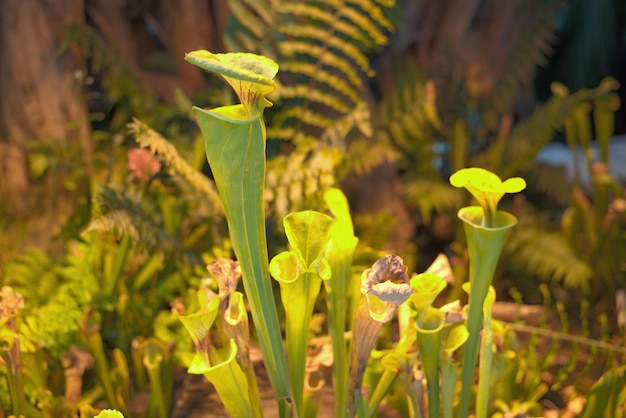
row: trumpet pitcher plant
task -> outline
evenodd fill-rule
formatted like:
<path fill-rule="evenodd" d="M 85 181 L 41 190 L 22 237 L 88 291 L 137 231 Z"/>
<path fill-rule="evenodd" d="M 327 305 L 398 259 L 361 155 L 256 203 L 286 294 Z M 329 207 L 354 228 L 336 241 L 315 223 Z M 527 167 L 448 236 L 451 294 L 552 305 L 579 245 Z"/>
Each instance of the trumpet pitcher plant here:
<path fill-rule="evenodd" d="M 463 169 L 452 175 L 449 182 L 470 191 L 480 206 L 464 207 L 457 213 L 465 228 L 470 264 L 469 273 L 467 319 L 464 323 L 459 302 L 438 309 L 432 306 L 447 281 L 431 271 L 410 278 L 400 256 L 386 255 L 361 274 L 360 291 L 351 277 L 352 259 L 358 241 L 354 234 L 347 201 L 339 189 L 326 190 L 324 198 L 332 217 L 314 211 L 297 212 L 285 216 L 283 224 L 290 248 L 268 261 L 263 194 L 265 174 L 265 126 L 262 111 L 272 104 L 264 97 L 273 90 L 278 66 L 270 59 L 252 54 L 215 54 L 205 51 L 195 51 L 186 55 L 186 60 L 223 77 L 233 88 L 241 103 L 207 110 L 193 107 L 205 140 L 206 154 L 226 213 L 234 252 L 241 268 L 222 260 L 211 265 L 210 270 L 215 277 L 221 277 L 219 298 L 205 289 L 200 292 L 202 312 L 180 317 L 196 344 L 197 352 L 189 371 L 203 374 L 214 383 L 232 416 L 262 416 L 254 372 L 248 357 L 249 338 L 243 296 L 235 290 L 239 270 L 270 381 L 277 396 L 280 416 L 309 416 L 317 407 L 309 389 L 318 385 L 307 374 L 308 328 L 321 287 L 324 282 L 327 297 L 329 338 L 333 346 L 333 381 L 336 393 L 335 413 L 339 417 L 372 416 L 400 370 L 417 351 L 428 391 L 428 413 L 430 417 L 452 417 L 458 367 L 462 367 L 462 386 L 459 416 L 468 415 L 474 372 L 480 348 L 481 360 L 476 411 L 478 417 L 486 416 L 492 345 L 491 308 L 496 296 L 489 289 L 507 231 L 517 223 L 514 216 L 496 208 L 504 193 L 520 192 L 525 186 L 525 181 L 517 177 L 503 182 L 494 174 L 479 168 Z M 391 321 L 400 311 L 400 339 L 394 351 L 382 363 L 390 365 L 380 379 L 369 401 L 363 383 L 365 370 L 383 325 Z M 411 415 L 425 415 L 419 378 L 404 375 L 404 382 L 408 383 Z M 286 353 L 269 273 L 279 282 L 281 299 L 286 313 Z M 209 330 L 214 322 L 217 326 L 221 346 L 213 347 L 209 342 Z M 353 323 L 351 349 L 348 353 L 344 334 L 348 322 Z M 463 361 L 458 363 L 454 353 L 462 347 Z"/>
<path fill-rule="evenodd" d="M 460 416 L 467 416 L 471 394 L 471 384 L 478 355 L 481 332 L 485 322 L 489 322 L 486 329 L 490 328 L 491 320 L 490 315 L 484 315 L 484 306 L 506 235 L 509 229 L 516 225 L 517 219 L 512 214 L 497 210 L 498 201 L 507 193 L 518 193 L 526 187 L 525 181 L 518 177 L 509 179 L 503 182 L 497 175 L 481 168 L 469 168 L 459 170 L 450 177 L 450 182 L 453 186 L 467 189 L 480 205 L 461 208 L 458 212 L 458 217 L 462 221 L 466 235 L 469 259 L 469 305 L 467 317 L 467 326 L 469 335 L 464 347 L 462 373 L 463 389 L 461 395 Z M 482 405 L 486 402 L 488 385 L 479 383 L 478 403 Z M 480 377 L 488 379 L 488 370 L 481 370 Z M 491 351 L 490 345 L 483 350 Z M 490 334 L 485 332 L 483 338 Z M 483 345 L 489 343 L 483 340 Z"/>

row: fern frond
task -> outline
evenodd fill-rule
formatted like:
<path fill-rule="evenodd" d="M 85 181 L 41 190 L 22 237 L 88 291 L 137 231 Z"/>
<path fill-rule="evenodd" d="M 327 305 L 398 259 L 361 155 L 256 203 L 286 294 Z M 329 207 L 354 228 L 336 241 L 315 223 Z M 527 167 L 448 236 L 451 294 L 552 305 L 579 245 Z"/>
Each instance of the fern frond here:
<path fill-rule="evenodd" d="M 337 19 L 336 15 L 327 10 L 320 8 L 314 8 L 308 7 L 305 3 L 285 2 L 281 7 L 281 12 L 287 15 L 291 15 L 312 20 L 319 24 L 327 26 L 331 26 L 339 33 L 358 44 L 365 45 L 370 44 L 372 40 L 376 43 L 382 43 L 386 42 L 386 37 L 380 30 L 376 29 L 371 33 L 367 33 L 348 21 Z"/>
<path fill-rule="evenodd" d="M 407 163 L 411 165 L 412 171 L 432 173 L 432 164 L 434 156 L 433 146 L 436 139 L 438 131 L 442 125 L 436 109 L 436 96 L 434 82 L 425 79 L 419 72 L 410 71 L 411 76 L 400 78 L 392 91 L 392 93 L 384 98 L 379 107 L 379 123 L 375 136 L 380 141 L 389 140 L 408 157 Z"/>
<path fill-rule="evenodd" d="M 564 7 L 564 0 L 550 0 L 537 5 L 530 16 L 524 20 L 524 24 L 510 48 L 510 53 L 495 85 L 487 100 L 481 104 L 480 109 L 482 126 L 479 127 L 478 138 L 486 138 L 488 133 L 497 130 L 500 115 L 508 111 L 513 100 L 519 89 L 520 84 L 529 84 L 534 76 L 537 65 L 545 65 L 548 57 L 552 52 L 552 46 L 556 41 L 555 31 L 557 23 L 555 18 L 556 12 Z"/>
<path fill-rule="evenodd" d="M 280 97 L 284 99 L 293 99 L 305 96 L 311 101 L 328 107 L 340 113 L 348 113 L 351 108 L 350 104 L 338 99 L 336 95 L 318 90 L 311 90 L 303 85 L 298 85 L 294 86 L 285 86 L 280 89 Z"/>
<path fill-rule="evenodd" d="M 406 183 L 405 188 L 405 195 L 407 202 L 412 206 L 419 209 L 422 220 L 424 224 L 429 224 L 433 212 L 443 213 L 447 212 L 451 212 L 462 206 L 462 194 L 458 193 L 458 189 L 453 188 L 448 184 L 436 179 L 415 179 Z"/>
<path fill-rule="evenodd" d="M 237 36 L 241 36 L 242 30 L 248 31 L 252 33 L 256 39 L 262 39 L 267 36 L 268 28 L 272 27 L 273 15 L 267 11 L 272 10 L 271 3 L 262 0 L 252 1 L 228 0 L 228 6 L 233 16 L 237 22 L 246 22 L 245 26 L 239 27 L 237 31 Z M 236 40 L 231 37 L 226 37 L 231 43 L 236 44 Z M 240 47 L 245 45 L 249 42 L 242 42 L 243 45 L 236 45 Z M 241 50 L 253 51 L 250 48 Z M 252 41 L 253 46 L 258 42 Z M 242 37 L 237 40 L 241 41 Z M 243 39 L 248 38 L 244 36 Z"/>
<path fill-rule="evenodd" d="M 358 6 L 362 11 L 364 13 L 357 13 L 352 11 L 352 9 L 347 9 L 347 13 L 346 17 L 351 18 L 352 14 L 357 21 L 357 26 L 364 28 L 373 39 L 374 43 L 369 45 L 383 45 L 387 42 L 387 38 L 384 33 L 379 33 L 376 29 L 380 26 L 388 31 L 393 31 L 394 27 L 390 20 L 386 16 L 381 6 L 385 8 L 393 7 L 395 3 L 394 1 L 381 1 L 375 2 L 364 0 L 348 0 L 348 3 Z M 365 16 L 369 17 L 366 21 Z M 375 21 L 376 25 L 373 24 Z"/>
<path fill-rule="evenodd" d="M 279 125 L 286 124 L 292 119 L 297 118 L 302 123 L 311 127 L 319 128 L 321 130 L 332 125 L 333 119 L 311 109 L 301 108 L 296 106 L 282 112 L 272 120 Z M 301 130 L 296 131 L 301 133 Z"/>
<path fill-rule="evenodd" d="M 309 2 L 277 1 L 273 2 L 248 0 L 244 5 L 229 2 L 238 25 L 229 35 L 236 37 L 239 32 L 254 33 L 258 39 L 258 45 L 264 45 L 267 39 L 275 39 L 276 51 L 271 55 L 281 66 L 283 73 L 278 75 L 290 99 L 297 100 L 300 108 L 311 109 L 326 116 L 325 108 L 329 107 L 340 116 L 346 113 L 360 101 L 360 90 L 364 88 L 363 78 L 373 74 L 367 54 L 386 44 L 388 32 L 394 27 L 385 14 L 385 8 L 391 7 L 392 2 L 368 0 Z M 298 124 L 300 120 L 297 114 L 292 114 L 281 119 L 276 123 Z M 335 92 L 349 101 L 342 104 L 331 104 L 328 98 L 338 97 Z M 313 90 L 320 90 L 326 93 L 322 102 L 318 93 L 308 96 Z M 317 128 L 324 129 L 333 123 L 329 119 L 324 127 L 314 123 Z M 310 106 L 309 102 L 323 104 L 318 108 Z M 260 52 L 260 46 L 249 52 Z"/>
<path fill-rule="evenodd" d="M 414 68 L 408 68 L 405 76 L 398 79 L 390 95 L 385 97 L 379 107 L 379 122 L 375 135 L 377 142 L 390 142 L 405 158 L 398 162 L 399 167 L 412 174 L 405 177 L 405 198 L 410 205 L 419 209 L 423 222 L 429 224 L 433 211 L 446 212 L 454 210 L 462 205 L 461 195 L 448 184 L 444 184 L 439 177 L 438 168 L 434 166 L 437 158 L 437 142 L 441 135 L 442 124 L 436 108 L 436 95 L 434 83 Z"/>
<path fill-rule="evenodd" d="M 307 202 L 314 207 L 318 204 L 315 200 L 337 177 L 338 171 L 346 172 L 352 170 L 364 171 L 393 156 L 393 150 L 384 142 L 368 150 L 364 141 L 372 140 L 371 117 L 366 99 L 369 94 L 366 79 L 373 74 L 368 55 L 386 44 L 388 32 L 394 28 L 384 10 L 394 4 L 390 1 L 362 0 L 310 2 L 294 1 L 259 1 L 269 15 L 264 17 L 252 7 L 253 0 L 249 0 L 232 12 L 236 22 L 227 36 L 233 39 L 231 45 L 241 45 L 240 34 L 247 41 L 256 36 L 258 44 L 248 52 L 264 53 L 279 63 L 281 70 L 278 75 L 279 88 L 271 99 L 275 104 L 272 114 L 267 118 L 267 134 L 269 140 L 291 141 L 294 147 L 289 158 L 279 156 L 268 162 L 267 194 L 272 210 L 283 215 Z M 249 27 L 257 24 L 265 24 L 262 29 Z M 256 19 L 246 20 L 251 12 Z M 354 156 L 348 151 L 359 151 Z"/>
<path fill-rule="evenodd" d="M 353 60 L 364 73 L 370 75 L 370 67 L 369 60 L 362 51 L 353 44 L 346 40 L 336 36 L 333 36 L 334 28 L 323 29 L 311 26 L 305 26 L 296 23 L 279 26 L 279 31 L 288 36 L 295 37 L 310 44 L 314 44 L 326 38 L 327 42 L 323 47 L 329 47 L 335 50 L 342 55 Z"/>
<path fill-rule="evenodd" d="M 279 128 L 269 127 L 267 129 L 267 136 L 275 140 L 289 141 L 296 137 L 297 130 L 293 127 L 283 127 Z M 298 137 L 301 142 L 314 142 L 318 139 L 314 136 L 300 135 Z"/>
<path fill-rule="evenodd" d="M 571 94 L 563 93 L 555 94 L 546 102 L 536 107 L 531 115 L 524 121 L 515 125 L 506 144 L 504 155 L 500 160 L 503 164 L 499 173 L 501 177 L 510 177 L 531 169 L 535 164 L 535 158 L 543 146 L 553 139 L 555 132 L 561 130 L 564 125 L 566 117 L 572 113 L 575 107 L 583 103 L 591 101 L 612 91 L 616 88 L 615 84 L 609 82 L 592 89 L 584 89 Z"/>
<path fill-rule="evenodd" d="M 275 19 L 274 15 L 271 11 L 272 7 L 276 5 L 276 0 L 270 0 L 269 2 L 260 0 L 244 0 L 239 2 L 244 4 L 250 8 L 251 12 L 258 16 L 259 20 L 257 23 L 266 27 L 272 28 L 274 24 Z M 229 1 L 229 8 L 231 4 L 237 2 Z"/>
<path fill-rule="evenodd" d="M 305 61 L 312 60 L 316 60 L 318 64 L 334 70 L 345 76 L 349 83 L 356 89 L 363 88 L 363 81 L 357 70 L 350 61 L 345 58 L 332 53 L 328 48 L 305 41 L 292 41 L 279 44 L 279 50 L 282 55 L 293 60 L 301 60 Z"/>
<path fill-rule="evenodd" d="M 203 199 L 208 201 L 206 206 L 210 209 L 210 215 L 223 215 L 224 211 L 223 206 L 213 182 L 196 170 L 191 167 L 179 154 L 174 146 L 157 132 L 153 130 L 147 125 L 135 117 L 129 127 L 135 135 L 137 143 L 142 147 L 147 149 L 161 160 L 173 175 L 178 175 L 182 177 L 184 181 L 197 191 L 196 195 L 198 199 Z"/>
<path fill-rule="evenodd" d="M 579 258 L 570 244 L 563 235 L 545 228 L 533 214 L 527 212 L 519 218 L 519 223 L 509 237 L 503 252 L 510 257 L 502 257 L 508 259 L 511 267 L 546 281 L 561 282 L 569 289 L 579 289 L 585 286 L 592 276 L 592 269 L 587 262 Z"/>
<path fill-rule="evenodd" d="M 54 290 L 59 281 L 56 261 L 48 254 L 40 249 L 32 248 L 28 248 L 22 253 L 15 255 L 4 265 L 1 278 L 2 285 L 10 286 L 19 291 L 23 296 L 34 304 L 39 304 L 44 302 Z M 33 283 L 39 284 L 34 287 Z"/>
<path fill-rule="evenodd" d="M 20 342 L 23 351 L 33 351 L 42 347 L 59 357 L 72 344 L 79 344 L 81 319 L 84 310 L 92 301 L 98 287 L 97 281 L 92 267 L 93 262 L 88 245 L 80 243 L 73 243 L 74 251 L 81 255 L 62 259 L 55 259 L 37 249 L 30 249 L 16 257 L 7 264 L 1 281 L 4 285 L 11 286 L 25 298 L 25 307 L 20 313 Z M 77 275 L 66 275 L 67 268 L 74 268 L 81 273 Z"/>
<path fill-rule="evenodd" d="M 326 128 L 320 137 L 321 141 L 336 148 L 340 148 L 345 147 L 346 139 L 353 128 L 358 134 L 364 138 L 372 138 L 372 133 L 371 118 L 369 106 L 362 101 L 341 117 L 336 119 L 332 125 Z M 387 144 L 383 142 L 378 142 L 379 145 Z M 352 160 L 356 157 L 350 154 Z M 389 151 L 392 151 L 389 146 Z"/>
<path fill-rule="evenodd" d="M 346 171 L 354 172 L 357 175 L 364 175 L 369 172 L 375 167 L 387 162 L 396 162 L 401 158 L 401 154 L 396 151 L 386 143 L 377 141 L 373 143 L 369 140 L 361 138 L 353 140 L 349 143 L 348 153 L 352 158 Z"/>
<path fill-rule="evenodd" d="M 339 75 L 324 68 L 320 68 L 317 64 L 305 62 L 292 61 L 282 65 L 281 66 L 281 72 L 289 72 L 311 78 L 315 77 L 316 83 L 324 85 L 324 88 L 330 89 L 331 88 L 340 94 L 340 97 L 346 97 L 354 103 L 360 102 L 360 98 L 357 91 L 350 86 L 346 84 L 344 79 Z M 279 90 L 282 91 L 283 87 Z"/>
<path fill-rule="evenodd" d="M 571 184 L 567 181 L 563 167 L 557 167 L 542 165 L 538 165 L 525 175 L 526 180 L 529 185 L 529 189 L 533 188 L 544 194 L 560 207 L 566 207 L 571 201 Z"/>
<path fill-rule="evenodd" d="M 318 147 L 307 153 L 301 153 L 299 149 L 288 155 L 280 155 L 268 161 L 268 173 L 266 181 L 266 199 L 270 204 L 270 212 L 280 219 L 291 212 L 305 209 L 324 210 L 322 196 L 325 191 L 336 184 L 335 169 L 344 154 L 336 149 L 325 147 Z"/>
<path fill-rule="evenodd" d="M 120 236 L 124 233 L 128 233 L 137 246 L 145 246 L 148 250 L 153 252 L 159 249 L 166 251 L 176 251 L 185 252 L 183 245 L 177 238 L 168 233 L 159 225 L 147 216 L 141 207 L 140 203 L 123 190 L 108 186 L 102 186 L 95 196 L 96 209 L 92 220 L 85 230 L 84 234 L 94 230 L 101 230 L 113 232 Z"/>

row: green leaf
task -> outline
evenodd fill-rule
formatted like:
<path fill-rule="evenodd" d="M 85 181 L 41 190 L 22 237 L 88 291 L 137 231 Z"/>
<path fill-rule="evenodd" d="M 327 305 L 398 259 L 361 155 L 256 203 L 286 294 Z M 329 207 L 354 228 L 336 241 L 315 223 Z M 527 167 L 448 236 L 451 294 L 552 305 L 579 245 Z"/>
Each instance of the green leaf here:
<path fill-rule="evenodd" d="M 416 321 L 415 324 L 418 333 L 423 334 L 435 334 L 442 330 L 445 323 L 445 314 L 438 309 L 430 307 L 424 316 L 424 317 Z"/>
<path fill-rule="evenodd" d="M 274 90 L 274 84 L 273 80 L 278 70 L 278 65 L 272 60 L 266 57 L 248 53 L 214 54 L 203 49 L 186 54 L 185 60 L 206 70 L 219 74 L 231 85 L 247 112 L 251 114 L 255 113 L 260 116 L 264 107 L 268 107 L 272 105 L 264 96 Z"/>
<path fill-rule="evenodd" d="M 272 258 L 269 267 L 270 274 L 279 282 L 285 284 L 290 284 L 297 280 L 300 274 L 297 255 L 292 251 L 284 251 Z"/>
<path fill-rule="evenodd" d="M 97 415 L 93 418 L 124 418 L 124 415 L 120 412 L 115 410 L 105 409 L 107 410 L 103 410 Z"/>
<path fill-rule="evenodd" d="M 201 373 L 212 383 L 229 413 L 232 417 L 256 417 L 260 416 L 250 398 L 249 386 L 247 378 L 239 363 L 235 361 L 237 357 L 238 349 L 235 341 L 231 339 L 229 345 L 219 350 L 222 361 L 214 365 L 202 368 L 198 368 L 194 373 Z"/>
<path fill-rule="evenodd" d="M 334 221 L 329 217 L 321 213 L 312 211 L 290 213 L 284 218 L 283 223 L 288 240 L 294 250 L 280 253 L 271 260 L 269 271 L 280 284 L 282 302 L 285 309 L 286 321 L 286 334 L 289 363 L 289 372 L 293 386 L 294 399 L 298 416 L 303 416 L 304 389 L 308 330 L 315 302 L 319 293 L 322 279 L 329 279 L 331 275 L 331 269 L 329 263 L 323 258 L 325 249 L 330 239 L 330 232 Z"/>
<path fill-rule="evenodd" d="M 423 273 L 411 278 L 410 284 L 414 291 L 409 300 L 409 306 L 420 316 L 426 313 L 428 309 L 437 296 L 447 285 L 444 279 L 435 274 L 429 273 Z"/>
<path fill-rule="evenodd" d="M 429 417 L 440 417 L 440 404 L 439 393 L 440 389 L 439 376 L 439 363 L 441 340 L 441 330 L 443 329 L 445 321 L 445 314 L 438 309 L 429 306 L 426 314 L 417 319 L 415 323 L 416 329 L 418 333 L 417 342 L 420 357 L 426 377 L 428 391 Z"/>
<path fill-rule="evenodd" d="M 588 398 L 584 408 L 580 416 L 581 418 L 604 417 L 615 416 L 617 406 L 619 405 L 617 401 L 621 392 L 625 391 L 626 383 L 626 364 L 621 367 L 607 371 L 591 388 L 588 394 Z"/>
<path fill-rule="evenodd" d="M 196 357 L 200 358 L 208 353 L 208 347 L 209 331 L 217 316 L 219 309 L 219 297 L 213 297 L 207 302 L 208 297 L 202 297 L 206 290 L 202 289 L 198 291 L 198 297 L 202 311 L 189 315 L 179 316 L 179 319 L 185 328 L 190 334 L 195 345 L 197 353 Z M 194 362 L 202 360 L 194 359 Z"/>
<path fill-rule="evenodd" d="M 324 282 L 327 295 L 328 327 L 333 349 L 333 386 L 335 390 L 335 416 L 342 416 L 347 409 L 349 387 L 348 360 L 347 346 L 344 337 L 347 322 L 345 318 L 353 318 L 360 295 L 357 283 L 353 282 L 351 271 L 353 263 L 353 256 L 358 240 L 354 235 L 354 231 L 347 199 L 341 190 L 332 187 L 324 193 L 324 201 L 335 219 L 331 231 L 330 240 L 323 261 L 327 260 L 332 274 L 330 280 Z M 350 287 L 351 283 L 356 284 Z"/>
<path fill-rule="evenodd" d="M 443 349 L 445 354 L 445 358 L 450 359 L 454 351 L 458 350 L 465 342 L 469 336 L 469 332 L 464 324 L 460 324 L 451 328 L 447 335 Z"/>
<path fill-rule="evenodd" d="M 238 80 L 250 82 L 273 87 L 273 79 L 278 71 L 278 66 L 272 59 L 262 56 L 249 53 L 240 53 L 214 54 L 205 50 L 198 50 L 185 54 L 185 60 L 206 70 L 212 72 L 219 74 L 226 78 L 234 78 Z"/>
<path fill-rule="evenodd" d="M 215 54 L 205 51 L 196 51 L 187 55 L 186 60 L 205 69 L 222 75 L 233 88 L 241 100 L 241 105 L 227 106 L 209 111 L 193 108 L 204 137 L 207 158 L 226 212 L 234 252 L 241 266 L 244 288 L 250 307 L 267 371 L 279 404 L 279 415 L 283 417 L 288 415 L 287 407 L 292 395 L 279 321 L 269 274 L 263 193 L 265 188 L 266 161 L 265 156 L 266 134 L 262 116 L 263 108 L 272 105 L 262 96 L 274 89 L 272 80 L 279 67 L 268 58 L 247 54 Z"/>
<path fill-rule="evenodd" d="M 483 326 L 484 306 L 503 245 L 506 234 L 517 222 L 515 216 L 503 211 L 492 212 L 491 227 L 484 226 L 482 220 L 486 210 L 482 207 L 470 206 L 459 209 L 457 215 L 463 222 L 467 243 L 470 262 L 469 269 L 469 274 L 471 286 L 469 298 L 469 306 L 467 318 L 467 326 L 470 334 L 464 348 L 464 353 L 462 377 L 463 385 L 460 407 L 461 414 L 468 414 L 474 370 L 477 359 L 480 340 L 480 333 Z"/>
<path fill-rule="evenodd" d="M 306 271 L 310 271 L 323 255 L 324 250 L 330 238 L 330 233 L 333 222 L 332 218 L 319 212 L 313 211 L 304 211 L 290 214 L 285 217 L 283 222 L 285 229 L 285 233 L 289 241 Z"/>
<path fill-rule="evenodd" d="M 325 281 L 329 280 L 332 276 L 332 270 L 331 266 L 329 262 L 326 258 L 322 258 L 319 263 L 316 267 L 317 274 L 320 278 L 321 280 Z"/>
<path fill-rule="evenodd" d="M 408 364 L 412 356 L 405 353 L 401 353 L 393 351 L 384 356 L 380 361 L 381 366 L 394 372 L 402 371 Z"/>

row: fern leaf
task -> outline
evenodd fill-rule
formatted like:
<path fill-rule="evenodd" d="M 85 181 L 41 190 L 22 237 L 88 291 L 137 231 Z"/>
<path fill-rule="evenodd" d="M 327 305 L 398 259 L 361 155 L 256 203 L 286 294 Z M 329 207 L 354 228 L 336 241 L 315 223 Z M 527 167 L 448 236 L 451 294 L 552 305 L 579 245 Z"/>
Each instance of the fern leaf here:
<path fill-rule="evenodd" d="M 585 261 L 579 258 L 563 235 L 545 228 L 532 213 L 528 212 L 519 217 L 519 224 L 510 235 L 504 250 L 505 253 L 510 255 L 509 259 L 511 267 L 546 281 L 562 282 L 569 289 L 579 289 L 585 286 L 592 276 L 592 269 Z"/>
<path fill-rule="evenodd" d="M 283 34 L 301 39 L 307 42 L 315 43 L 322 39 L 328 39 L 325 46 L 333 48 L 343 55 L 352 59 L 364 73 L 371 75 L 369 61 L 365 55 L 358 47 L 346 40 L 336 36 L 333 36 L 334 28 L 330 28 L 326 30 L 311 26 L 303 26 L 295 23 L 280 26 L 279 29 Z"/>
<path fill-rule="evenodd" d="M 332 26 L 337 32 L 359 44 L 366 45 L 370 43 L 372 39 L 376 42 L 385 42 L 386 39 L 382 33 L 377 33 L 369 34 L 361 30 L 353 24 L 339 19 L 332 12 L 319 8 L 311 8 L 304 3 L 286 2 L 281 7 L 281 12 L 288 15 L 292 15 L 297 17 L 310 19 L 319 24 L 327 26 Z"/>
<path fill-rule="evenodd" d="M 274 15 L 271 11 L 277 4 L 276 0 L 265 1 L 259 0 L 243 0 L 243 2 L 246 6 L 250 8 L 253 13 L 258 16 L 264 27 L 272 28 L 274 24 Z M 229 8 L 232 3 L 236 3 L 236 1 L 229 1 Z"/>
<path fill-rule="evenodd" d="M 223 41 L 225 46 L 226 50 L 231 51 L 253 51 L 257 49 L 258 41 L 258 37 L 253 34 L 249 32 L 244 28 L 242 28 L 233 35 L 228 37 L 224 37 Z M 265 53 L 263 54 L 269 57 L 271 57 L 276 54 L 272 51 L 269 53 Z"/>
<path fill-rule="evenodd" d="M 262 39 L 266 34 L 266 28 L 271 27 L 272 21 L 272 15 L 266 11 L 270 10 L 268 2 L 258 1 L 249 1 L 229 0 L 228 3 L 229 8 L 234 17 L 240 22 L 246 22 L 245 28 L 253 34 L 257 38 Z"/>
<path fill-rule="evenodd" d="M 49 255 L 43 251 L 35 248 L 29 248 L 22 253 L 16 255 L 12 258 L 3 266 L 2 277 L 2 284 L 13 287 L 20 292 L 29 303 L 38 304 L 43 304 L 58 285 L 59 281 L 56 261 Z M 39 284 L 33 287 L 33 283 Z"/>
<path fill-rule="evenodd" d="M 392 91 L 392 93 L 383 100 L 379 108 L 379 126 L 377 130 L 377 136 L 387 136 L 397 147 L 410 156 L 424 155 L 426 158 L 422 161 L 430 165 L 433 155 L 425 155 L 427 149 L 432 147 L 432 139 L 436 136 L 436 132 L 441 125 L 436 109 L 436 96 L 433 82 L 426 80 L 419 74 L 415 72 L 412 77 L 400 79 Z"/>
<path fill-rule="evenodd" d="M 306 209 L 323 210 L 323 202 L 321 198 L 325 191 L 336 184 L 335 168 L 341 160 L 343 154 L 336 149 L 323 147 L 319 147 L 308 153 L 301 153 L 299 149 L 288 156 L 280 155 L 268 162 L 268 175 L 266 181 L 266 200 L 271 203 L 270 210 L 279 220 L 290 212 Z"/>
<path fill-rule="evenodd" d="M 305 109 L 297 107 L 292 108 L 282 112 L 274 120 L 274 122 L 282 122 L 287 123 L 290 119 L 297 118 L 300 122 L 310 126 L 322 129 L 326 128 L 332 125 L 333 119 L 311 109 Z"/>
<path fill-rule="evenodd" d="M 302 59 L 312 59 L 317 60 L 321 64 L 334 69 L 346 77 L 353 87 L 358 89 L 364 85 L 361 77 L 350 61 L 343 57 L 332 54 L 327 48 L 304 41 L 292 41 L 279 44 L 279 50 L 283 55 L 295 60 Z"/>
<path fill-rule="evenodd" d="M 384 16 L 380 8 L 375 3 L 364 1 L 365 2 L 360 2 L 364 9 L 360 10 L 348 7 L 343 10 L 343 16 L 351 21 L 363 31 L 372 37 L 373 43 L 369 44 L 371 50 L 373 46 L 381 46 L 387 44 L 387 36 L 379 29 L 378 24 L 389 30 L 393 30 L 393 26 L 389 20 Z"/>
<path fill-rule="evenodd" d="M 497 130 L 500 115 L 508 110 L 521 83 L 529 83 L 534 75 L 537 65 L 545 64 L 555 42 L 556 21 L 554 17 L 559 9 L 563 8 L 563 0 L 550 0 L 537 5 L 532 14 L 525 22 L 516 40 L 510 48 L 510 53 L 493 90 L 486 101 L 481 104 L 480 112 L 482 116 L 478 134 L 478 138 L 486 138 L 489 132 Z"/>
<path fill-rule="evenodd" d="M 164 229 L 145 214 L 139 202 L 123 190 L 107 186 L 102 186 L 94 198 L 97 205 L 92 220 L 83 233 L 83 235 L 93 230 L 102 230 L 114 232 L 118 235 L 128 233 L 138 246 L 144 246 L 150 251 L 163 250 L 167 252 L 176 251 L 187 253 L 181 242 L 175 237 L 168 233 Z M 190 257 L 195 260 L 195 255 Z"/>
<path fill-rule="evenodd" d="M 326 143 L 339 148 L 342 146 L 351 130 L 355 129 L 361 135 L 366 138 L 370 138 L 372 134 L 371 119 L 369 107 L 362 102 L 353 108 L 350 112 L 345 114 L 340 118 L 336 119 L 332 125 L 325 129 L 321 136 L 321 140 Z M 350 158 L 355 158 L 352 154 Z M 381 146 L 383 143 L 379 143 Z"/>
<path fill-rule="evenodd" d="M 564 168 L 541 165 L 537 165 L 529 172 L 524 176 L 531 188 L 535 188 L 539 192 L 543 193 L 560 207 L 566 207 L 571 201 L 571 185 L 567 180 L 565 176 Z"/>
<path fill-rule="evenodd" d="M 336 95 L 318 90 L 311 90 L 303 85 L 297 85 L 295 86 L 284 86 L 280 91 L 280 98 L 292 99 L 306 96 L 310 101 L 324 105 L 340 113 L 347 113 L 351 110 L 351 105 L 338 99 Z"/>
<path fill-rule="evenodd" d="M 371 117 L 364 97 L 368 96 L 366 79 L 373 74 L 368 54 L 387 43 L 387 33 L 394 27 L 384 11 L 393 4 L 389 1 L 362 0 L 311 2 L 283 1 L 261 2 L 270 16 L 263 17 L 252 6 L 253 0 L 245 1 L 248 12 L 241 12 L 241 4 L 233 14 L 237 23 L 229 35 L 233 40 L 232 45 L 240 44 L 239 35 L 249 39 L 255 35 L 258 39 L 257 46 L 249 52 L 265 53 L 280 64 L 281 70 L 278 76 L 281 88 L 276 91 L 274 112 L 267 120 L 267 138 L 289 141 L 295 146 L 290 157 L 278 156 L 275 161 L 268 161 L 268 196 L 273 211 L 282 215 L 306 202 L 315 207 L 315 198 L 336 179 L 338 170 L 366 170 L 394 155 L 392 150 L 382 145 L 377 148 L 378 152 L 366 152 L 364 141 L 372 138 Z M 248 27 L 261 21 L 273 23 L 260 29 Z M 357 156 L 348 156 L 352 140 L 352 151 L 359 151 Z M 246 21 L 247 13 L 256 14 L 256 19 Z M 269 54 L 262 48 L 274 48 Z"/>
<path fill-rule="evenodd" d="M 54 259 L 40 250 L 31 249 L 11 260 L 5 267 L 5 271 L 1 281 L 4 285 L 11 286 L 25 298 L 25 307 L 20 313 L 20 343 L 23 351 L 33 351 L 42 347 L 59 356 L 72 345 L 80 342 L 80 326 L 83 310 L 91 303 L 98 286 L 93 270 L 92 249 L 86 243 L 72 243 L 74 254 L 63 259 Z M 66 274 L 69 267 L 81 272 L 76 275 Z"/>
<path fill-rule="evenodd" d="M 153 154 L 162 160 L 171 173 L 182 177 L 186 183 L 193 187 L 197 192 L 198 199 L 199 198 L 208 200 L 208 207 L 212 209 L 210 215 L 223 215 L 224 211 L 223 206 L 213 182 L 196 170 L 191 167 L 178 153 L 175 147 L 159 134 L 141 121 L 135 118 L 129 126 L 130 130 L 135 134 L 137 143 L 142 147 L 149 149 Z"/>
<path fill-rule="evenodd" d="M 282 65 L 280 70 L 283 72 L 289 72 L 311 78 L 315 77 L 316 83 L 325 85 L 328 88 L 332 88 L 342 96 L 344 96 L 354 103 L 358 103 L 360 99 L 357 92 L 348 85 L 346 85 L 345 80 L 338 75 L 324 68 L 320 68 L 316 64 L 304 62 L 293 61 Z M 282 92 L 284 87 L 279 90 Z"/>
<path fill-rule="evenodd" d="M 418 208 L 424 224 L 430 224 L 431 216 L 433 212 L 443 213 L 447 212 L 451 212 L 462 206 L 462 194 L 448 184 L 436 179 L 416 179 L 408 182 L 405 186 L 405 195 L 408 203 L 414 207 Z"/>
<path fill-rule="evenodd" d="M 377 141 L 373 143 L 369 140 L 361 138 L 359 139 L 351 140 L 347 154 L 351 155 L 353 160 L 349 163 L 348 170 L 358 175 L 363 175 L 369 172 L 375 167 L 387 162 L 393 162 L 397 161 L 401 158 L 401 154 L 396 151 L 386 143 Z"/>

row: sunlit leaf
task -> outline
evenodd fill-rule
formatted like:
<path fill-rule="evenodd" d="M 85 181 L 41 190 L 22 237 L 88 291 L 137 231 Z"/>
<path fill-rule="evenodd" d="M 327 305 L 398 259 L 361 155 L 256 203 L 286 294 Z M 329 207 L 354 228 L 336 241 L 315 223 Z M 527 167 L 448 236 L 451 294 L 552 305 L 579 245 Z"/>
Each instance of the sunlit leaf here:
<path fill-rule="evenodd" d="M 288 214 L 284 219 L 285 234 L 306 270 L 311 269 L 312 265 L 318 261 L 322 255 L 330 237 L 330 232 L 333 221 L 330 217 L 319 212 L 313 211 L 305 211 Z"/>

